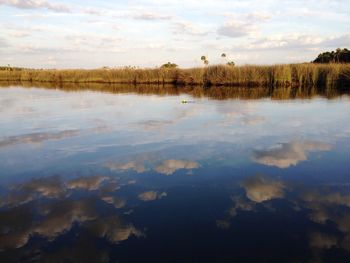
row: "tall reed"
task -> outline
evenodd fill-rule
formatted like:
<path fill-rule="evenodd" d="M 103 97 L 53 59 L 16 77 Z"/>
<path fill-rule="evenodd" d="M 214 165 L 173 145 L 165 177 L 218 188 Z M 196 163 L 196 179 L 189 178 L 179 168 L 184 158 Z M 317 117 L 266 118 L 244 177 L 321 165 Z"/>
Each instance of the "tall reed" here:
<path fill-rule="evenodd" d="M 199 68 L 180 69 L 174 68 L 160 68 L 140 69 L 128 67 L 117 69 L 73 70 L 32 70 L 28 69 L 18 70 L 0 70 L 0 81 L 21 81 L 52 82 L 59 83 L 63 82 L 82 83 L 122 83 L 145 84 L 170 84 L 193 85 L 218 86 L 279 87 L 295 87 L 314 86 L 328 88 L 346 88 L 350 87 L 350 64 L 318 64 L 306 63 L 304 64 L 289 64 L 265 66 L 249 65 L 235 67 L 226 65 L 216 65 L 207 67 Z"/>

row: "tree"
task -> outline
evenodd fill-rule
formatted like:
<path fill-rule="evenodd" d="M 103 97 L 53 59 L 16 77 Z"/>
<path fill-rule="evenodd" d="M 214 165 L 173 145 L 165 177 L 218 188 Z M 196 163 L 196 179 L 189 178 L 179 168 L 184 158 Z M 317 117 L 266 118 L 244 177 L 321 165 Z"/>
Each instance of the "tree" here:
<path fill-rule="evenodd" d="M 203 61 L 204 65 L 206 65 L 206 67 L 209 63 L 209 61 L 206 56 L 202 55 L 204 56 L 201 56 L 201 60 Z"/>
<path fill-rule="evenodd" d="M 174 68 L 178 67 L 178 65 L 174 63 L 169 62 L 164 64 L 160 67 L 163 68 Z"/>
<path fill-rule="evenodd" d="M 350 63 L 350 51 L 346 48 L 343 49 L 337 48 L 336 51 L 326 52 L 324 52 L 318 55 L 318 57 L 312 62 L 315 63 Z"/>
<path fill-rule="evenodd" d="M 222 53 L 221 56 L 222 60 L 223 58 L 223 63 L 227 62 L 227 57 L 226 53 Z"/>

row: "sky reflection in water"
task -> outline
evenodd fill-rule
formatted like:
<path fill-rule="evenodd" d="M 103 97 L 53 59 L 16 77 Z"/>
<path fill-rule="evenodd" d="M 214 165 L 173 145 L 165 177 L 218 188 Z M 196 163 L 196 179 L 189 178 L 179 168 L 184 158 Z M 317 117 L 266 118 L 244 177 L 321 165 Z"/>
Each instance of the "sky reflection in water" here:
<path fill-rule="evenodd" d="M 12 87 L 0 89 L 0 258 L 2 262 L 34 261 L 51 262 L 67 261 L 72 262 L 137 262 L 141 261 L 204 262 L 231 262 L 235 260 L 246 262 L 264 259 L 268 262 L 322 261 L 329 262 L 346 262 L 350 255 L 350 180 L 349 176 L 350 100 L 348 96 L 340 96 L 330 100 L 317 96 L 311 99 L 273 100 L 266 98 L 255 100 L 234 99 L 224 100 L 192 97 L 188 94 L 171 95 L 110 94 L 91 91 L 71 92 L 44 89 Z M 188 99 L 194 103 L 181 104 L 181 99 Z"/>

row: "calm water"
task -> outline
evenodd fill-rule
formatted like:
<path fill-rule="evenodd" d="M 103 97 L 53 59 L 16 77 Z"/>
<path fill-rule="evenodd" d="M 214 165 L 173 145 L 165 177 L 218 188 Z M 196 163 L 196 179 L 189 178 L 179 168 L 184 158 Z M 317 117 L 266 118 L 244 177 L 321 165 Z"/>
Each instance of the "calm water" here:
<path fill-rule="evenodd" d="M 129 93 L 132 87 L 120 93 L 106 93 L 95 91 L 69 91 L 11 86 L 0 89 L 0 262 L 282 262 L 350 262 L 350 97 L 346 95 L 332 97 L 310 96 L 306 99 L 289 99 L 281 95 L 282 100 L 263 96 L 240 94 L 241 99 L 208 98 L 198 91 L 190 93 L 177 92 L 154 94 Z M 181 103 L 182 99 L 190 100 L 186 105 Z"/>

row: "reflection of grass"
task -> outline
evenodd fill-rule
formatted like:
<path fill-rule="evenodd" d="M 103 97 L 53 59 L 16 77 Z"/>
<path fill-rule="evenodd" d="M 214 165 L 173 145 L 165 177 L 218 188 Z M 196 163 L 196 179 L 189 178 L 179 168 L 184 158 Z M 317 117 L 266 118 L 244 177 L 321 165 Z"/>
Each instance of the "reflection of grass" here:
<path fill-rule="evenodd" d="M 63 83 L 61 82 L 82 83 L 111 83 L 156 84 L 171 84 L 218 86 L 224 85 L 229 86 L 282 87 L 303 87 L 307 86 L 328 87 L 343 87 L 350 84 L 350 64 L 316 64 L 306 63 L 304 64 L 294 64 L 263 66 L 257 66 L 251 65 L 236 67 L 221 65 L 211 66 L 203 68 L 180 69 L 172 68 L 137 69 L 128 67 L 119 69 L 74 70 L 30 70 L 26 69 L 20 70 L 0 70 L 0 81 L 25 81 L 48 82 Z"/>
<path fill-rule="evenodd" d="M 178 86 L 174 85 L 140 84 L 136 85 L 109 83 L 70 83 L 66 82 L 60 83 L 47 82 L 9 81 L 0 81 L 0 87 L 17 86 L 21 86 L 30 88 L 33 87 L 48 89 L 58 89 L 70 92 L 78 92 L 84 90 L 122 94 L 133 93 L 141 95 L 155 95 L 162 96 L 188 94 L 194 97 L 207 97 L 220 100 L 233 98 L 246 99 L 254 99 L 269 98 L 280 100 L 299 98 L 311 98 L 315 96 L 323 96 L 329 98 L 335 98 L 341 95 L 350 93 L 350 90 L 340 89 L 320 89 L 312 87 L 301 87 L 297 88 L 291 87 L 267 88 L 265 87 L 235 87 L 219 86 L 205 87 L 196 85 Z"/>

